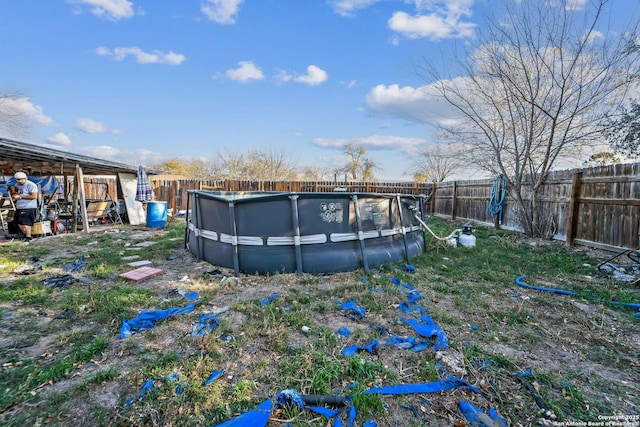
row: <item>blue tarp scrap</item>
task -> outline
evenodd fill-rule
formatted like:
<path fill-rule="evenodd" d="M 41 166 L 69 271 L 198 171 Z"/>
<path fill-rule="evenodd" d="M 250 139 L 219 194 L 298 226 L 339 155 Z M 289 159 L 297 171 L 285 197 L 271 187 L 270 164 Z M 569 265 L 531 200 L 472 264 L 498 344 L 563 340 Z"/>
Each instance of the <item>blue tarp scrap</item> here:
<path fill-rule="evenodd" d="M 473 403 L 465 401 L 460 401 L 459 404 L 460 409 L 472 426 L 477 427 L 507 427 L 508 423 L 506 419 L 499 415 L 493 407 L 489 409 L 488 413 L 483 411 L 475 406 Z"/>
<path fill-rule="evenodd" d="M 342 336 L 345 337 L 349 337 L 351 333 L 349 329 L 346 327 L 342 327 L 336 331 L 337 334 Z"/>
<path fill-rule="evenodd" d="M 357 412 L 355 406 L 354 407 L 353 405 L 349 407 L 348 421 L 347 423 L 348 427 L 353 427 L 357 416 Z"/>
<path fill-rule="evenodd" d="M 351 318 L 358 320 L 363 318 L 367 311 L 366 309 L 357 305 L 356 301 L 352 300 L 353 301 L 349 301 L 342 303 L 338 302 L 337 304 L 339 309 L 344 310 L 351 311 Z"/>
<path fill-rule="evenodd" d="M 199 295 L 197 292 L 192 292 L 186 295 L 185 294 L 185 299 L 189 300 L 193 300 L 198 299 Z"/>
<path fill-rule="evenodd" d="M 207 386 L 217 379 L 218 378 L 223 375 L 225 371 L 224 370 L 221 370 L 217 371 L 213 371 L 210 375 L 208 379 L 203 382 L 203 386 Z"/>
<path fill-rule="evenodd" d="M 405 313 L 412 313 L 416 312 L 421 314 L 426 313 L 426 309 L 419 305 L 408 301 L 404 301 L 398 305 L 398 310 Z"/>
<path fill-rule="evenodd" d="M 271 399 L 263 401 L 259 406 L 252 410 L 244 413 L 236 417 L 217 425 L 216 427 L 262 427 L 267 425 L 273 406 Z"/>
<path fill-rule="evenodd" d="M 125 406 L 129 406 L 137 398 L 139 399 L 143 397 L 146 392 L 154 387 L 154 380 L 152 379 L 148 379 L 144 384 L 140 392 L 136 395 L 131 396 L 125 403 Z"/>
<path fill-rule="evenodd" d="M 408 298 L 410 302 L 415 302 L 423 298 L 422 297 L 418 290 L 409 284 L 401 281 L 394 276 L 391 280 L 392 283 L 396 285 L 403 294 Z"/>
<path fill-rule="evenodd" d="M 416 271 L 416 267 L 410 264 L 405 264 L 404 271 L 410 273 L 410 274 L 414 274 Z"/>
<path fill-rule="evenodd" d="M 198 319 L 194 324 L 190 336 L 207 336 L 210 332 L 218 327 L 219 320 L 215 316 L 215 315 L 210 313 L 208 314 L 201 314 Z"/>
<path fill-rule="evenodd" d="M 383 345 L 388 346 L 394 346 L 401 349 L 410 349 L 414 352 L 420 352 L 430 347 L 431 344 L 430 341 L 424 340 L 419 340 L 414 337 L 407 337 L 391 336 L 388 341 Z"/>
<path fill-rule="evenodd" d="M 264 307 L 270 303 L 272 301 L 282 296 L 276 293 L 274 293 L 268 297 L 262 299 L 260 303 L 262 307 Z"/>
<path fill-rule="evenodd" d="M 373 354 L 377 353 L 379 345 L 378 341 L 374 339 L 369 344 L 362 346 L 354 345 L 347 347 L 342 350 L 342 355 L 347 357 L 355 355 L 359 350 L 365 350 Z"/>
<path fill-rule="evenodd" d="M 278 406 L 289 405 L 294 405 L 302 409 L 309 410 L 330 419 L 334 419 L 334 427 L 341 427 L 342 423 L 337 417 L 341 411 L 319 406 L 309 406 L 305 405 L 300 394 L 295 390 L 289 389 L 277 393 L 275 397 L 275 406 L 271 399 L 265 401 L 253 410 L 249 411 L 229 420 L 217 425 L 216 427 L 266 427 L 273 408 Z"/>
<path fill-rule="evenodd" d="M 155 379 L 150 379 L 145 382 L 141 390 L 138 394 L 132 396 L 125 402 L 125 406 L 129 406 L 137 399 L 141 398 L 151 389 L 155 386 L 156 381 L 164 381 L 169 384 L 173 384 L 179 380 L 178 374 L 174 372 L 167 375 L 163 378 Z"/>
<path fill-rule="evenodd" d="M 480 390 L 465 380 L 457 377 L 450 376 L 444 379 L 435 382 L 420 384 L 406 384 L 376 388 L 371 388 L 363 393 L 368 394 L 389 394 L 393 395 L 406 394 L 431 393 L 449 390 L 454 388 L 467 387 L 472 391 L 479 394 Z M 273 407 L 272 400 L 266 400 L 255 409 L 216 426 L 217 427 L 266 427 Z M 323 407 L 306 406 L 302 398 L 297 391 L 290 389 L 277 393 L 275 398 L 276 406 L 289 404 L 311 410 L 328 418 L 334 418 L 334 427 L 342 427 L 342 423 L 337 415 L 341 412 Z M 349 405 L 347 426 L 353 427 L 357 416 L 355 405 Z M 497 422 L 502 422 L 503 418 L 496 414 L 492 407 L 489 413 L 488 418 Z M 375 427 L 378 423 L 368 419 L 363 426 Z M 494 424 L 490 427 L 506 427 L 507 424 Z M 429 402 L 423 399 L 428 405 Z"/>
<path fill-rule="evenodd" d="M 443 330 L 433 321 L 429 315 L 423 314 L 419 323 L 416 319 L 406 319 L 405 322 L 415 330 L 420 335 L 427 338 L 435 337 L 434 350 L 436 351 L 443 350 L 448 348 L 448 340 Z"/>
<path fill-rule="evenodd" d="M 392 395 L 403 394 L 430 393 L 444 391 L 465 386 L 472 390 L 475 393 L 480 393 L 480 390 L 465 380 L 452 376 L 447 377 L 447 378 L 434 382 L 419 384 L 405 384 L 374 388 L 365 391 L 365 394 L 390 394 Z"/>
<path fill-rule="evenodd" d="M 198 303 L 194 303 L 181 308 L 170 308 L 165 310 L 147 311 L 143 311 L 135 318 L 128 320 L 123 320 L 123 322 L 120 333 L 120 338 L 123 339 L 129 337 L 140 330 L 155 328 L 155 322 L 163 320 L 169 317 L 181 314 L 186 314 L 192 312 L 197 304 Z"/>
<path fill-rule="evenodd" d="M 71 272 L 77 272 L 81 271 L 85 268 L 88 263 L 85 261 L 83 256 L 80 256 L 77 260 L 72 263 L 68 264 L 63 267 L 64 270 Z"/>

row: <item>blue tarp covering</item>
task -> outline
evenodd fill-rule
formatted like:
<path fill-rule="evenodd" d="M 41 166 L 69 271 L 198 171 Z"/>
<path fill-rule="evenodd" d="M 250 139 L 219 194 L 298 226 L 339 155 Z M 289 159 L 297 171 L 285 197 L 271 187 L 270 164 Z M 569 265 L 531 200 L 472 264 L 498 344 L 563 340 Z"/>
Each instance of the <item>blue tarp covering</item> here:
<path fill-rule="evenodd" d="M 59 180 L 55 177 L 52 176 L 40 177 L 29 176 L 28 179 L 33 182 L 39 186 L 43 194 L 52 194 L 57 191 L 61 196 L 64 194 L 63 187 Z M 9 186 L 16 185 L 16 180 L 12 177 L 4 184 L 0 184 L 0 191 L 4 194 Z"/>
<path fill-rule="evenodd" d="M 196 302 L 187 306 L 180 308 L 170 308 L 165 310 L 147 311 L 143 311 L 138 317 L 128 320 L 123 320 L 123 322 L 120 333 L 120 338 L 123 339 L 129 337 L 138 331 L 155 327 L 155 322 L 160 321 L 172 316 L 180 314 L 186 314 L 192 312 L 197 304 Z"/>

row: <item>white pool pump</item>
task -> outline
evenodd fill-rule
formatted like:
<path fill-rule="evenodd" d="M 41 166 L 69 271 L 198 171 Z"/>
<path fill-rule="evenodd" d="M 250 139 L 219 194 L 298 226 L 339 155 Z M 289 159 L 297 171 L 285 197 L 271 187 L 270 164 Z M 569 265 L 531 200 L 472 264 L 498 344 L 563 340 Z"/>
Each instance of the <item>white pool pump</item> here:
<path fill-rule="evenodd" d="M 468 223 L 463 226 L 458 236 L 458 244 L 465 247 L 470 248 L 475 247 L 476 243 L 476 238 L 473 233 L 473 228 L 471 224 L 472 223 Z"/>
<path fill-rule="evenodd" d="M 476 243 L 476 238 L 473 233 L 473 227 L 471 222 L 464 225 L 463 228 L 454 230 L 449 236 L 443 238 L 436 235 L 419 216 L 417 210 L 409 208 L 414 212 L 414 216 L 421 225 L 423 229 L 429 232 L 432 236 L 438 240 L 445 241 L 452 246 L 461 246 L 469 248 L 475 247 Z"/>

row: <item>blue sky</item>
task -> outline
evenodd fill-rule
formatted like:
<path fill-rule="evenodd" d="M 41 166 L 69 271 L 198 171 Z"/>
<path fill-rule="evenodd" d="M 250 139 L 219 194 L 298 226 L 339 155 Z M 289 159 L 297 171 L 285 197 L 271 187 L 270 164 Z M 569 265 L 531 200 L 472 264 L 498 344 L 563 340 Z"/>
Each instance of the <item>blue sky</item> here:
<path fill-rule="evenodd" d="M 21 95 L 8 107 L 29 114 L 33 125 L 29 135 L 0 134 L 5 137 L 134 165 L 155 163 L 174 158 L 213 158 L 219 153 L 237 153 L 255 149 L 282 151 L 299 166 L 341 166 L 345 142 L 363 146 L 381 169 L 375 174 L 379 179 L 411 180 L 411 160 L 422 147 L 434 143 L 429 120 L 448 113 L 443 103 L 431 95 L 414 67 L 425 58 L 439 58 L 456 44 L 472 39 L 482 24 L 482 13 L 486 0 L 45 0 L 1 0 L 0 92 L 15 91 Z M 616 0 L 617 7 L 636 5 L 636 0 Z M 575 0 L 577 8 L 586 0 Z"/>

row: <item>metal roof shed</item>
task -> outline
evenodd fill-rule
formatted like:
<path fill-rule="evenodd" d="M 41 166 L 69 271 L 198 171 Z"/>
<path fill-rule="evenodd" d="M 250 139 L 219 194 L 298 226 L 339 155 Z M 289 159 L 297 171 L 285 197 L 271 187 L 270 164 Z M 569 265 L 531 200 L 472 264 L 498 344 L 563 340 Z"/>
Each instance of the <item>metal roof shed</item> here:
<path fill-rule="evenodd" d="M 66 178 L 70 176 L 74 177 L 75 182 L 83 182 L 83 175 L 116 175 L 121 181 L 123 175 L 129 176 L 137 174 L 138 167 L 121 163 L 109 161 L 54 149 L 38 145 L 13 140 L 0 137 L 0 168 L 4 174 L 12 174 L 16 171 L 24 171 L 33 176 L 62 176 Z M 85 202 L 84 186 L 78 185 L 78 190 L 82 217 L 85 231 L 89 231 L 88 221 Z"/>

